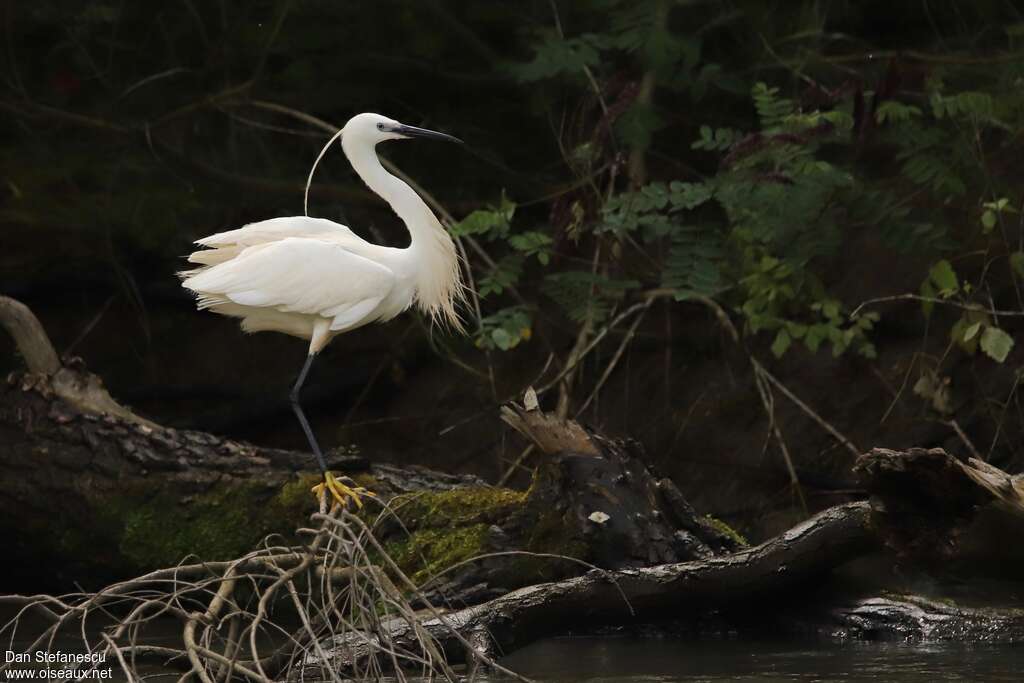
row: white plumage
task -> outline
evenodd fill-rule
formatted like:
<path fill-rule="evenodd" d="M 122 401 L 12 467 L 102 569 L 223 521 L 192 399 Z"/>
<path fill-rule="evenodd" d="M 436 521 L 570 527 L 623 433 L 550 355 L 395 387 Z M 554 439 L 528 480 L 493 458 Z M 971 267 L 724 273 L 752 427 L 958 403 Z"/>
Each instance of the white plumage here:
<path fill-rule="evenodd" d="M 455 306 L 464 295 L 455 245 L 429 208 L 409 186 L 386 171 L 375 154 L 375 145 L 384 140 L 414 136 L 449 137 L 409 127 L 375 114 L 360 114 L 347 123 L 342 132 L 342 146 L 348 158 L 363 181 L 390 204 L 409 229 L 411 241 L 407 248 L 392 248 L 369 243 L 344 226 L 326 219 L 297 216 L 270 219 L 200 239 L 196 243 L 207 248 L 189 255 L 189 261 L 201 267 L 182 273 L 184 287 L 196 293 L 199 308 L 242 319 L 241 326 L 246 332 L 277 331 L 310 340 L 310 353 L 317 353 L 333 336 L 372 322 L 389 320 L 416 303 L 428 316 L 460 328 Z"/>
<path fill-rule="evenodd" d="M 346 227 L 326 219 L 298 216 L 269 219 L 197 240 L 202 248 L 187 259 L 199 267 L 181 274 L 183 286 L 196 294 L 198 307 L 241 319 L 243 331 L 275 331 L 310 340 L 307 359 L 289 397 L 324 476 L 324 483 L 313 489 L 320 495 L 327 491 L 341 503 L 369 492 L 346 484 L 332 476 L 298 400 L 300 391 L 316 354 L 336 335 L 376 321 L 386 321 L 415 305 L 434 320 L 462 330 L 456 307 L 465 297 L 455 244 L 423 200 L 408 185 L 386 171 L 376 155 L 375 146 L 385 140 L 421 137 L 458 141 L 448 135 L 404 125 L 383 116 L 368 113 L 354 116 L 341 131 L 343 150 L 355 170 L 368 187 L 386 200 L 405 224 L 412 238 L 407 248 L 394 248 L 371 244 Z"/>

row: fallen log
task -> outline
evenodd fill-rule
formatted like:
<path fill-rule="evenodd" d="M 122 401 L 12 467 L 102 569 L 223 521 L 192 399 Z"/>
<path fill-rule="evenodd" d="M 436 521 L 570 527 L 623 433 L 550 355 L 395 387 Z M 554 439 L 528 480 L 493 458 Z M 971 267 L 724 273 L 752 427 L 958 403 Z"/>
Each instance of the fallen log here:
<path fill-rule="evenodd" d="M 593 570 L 583 576 L 522 588 L 485 603 L 420 622 L 441 645 L 451 662 L 465 661 L 467 656 L 462 640 L 467 638 L 482 652 L 491 656 L 508 653 L 534 640 L 583 625 L 590 627 L 602 623 L 633 623 L 673 617 L 682 609 L 733 605 L 756 596 L 768 596 L 798 585 L 809 586 L 831 569 L 876 548 L 876 538 L 869 525 L 870 506 L 862 502 L 833 507 L 763 544 L 723 556 L 695 561 L 613 571 Z M 363 634 L 349 634 L 342 640 L 331 643 L 330 666 L 344 672 L 376 649 Z M 408 648 L 415 648 L 416 632 L 405 620 L 394 620 L 383 626 L 389 630 L 389 640 Z M 322 663 L 319 657 L 310 653 L 304 665 L 309 669 L 297 674 L 315 676 Z"/>
<path fill-rule="evenodd" d="M 13 299 L 0 296 L 0 321 L 14 339 L 28 371 L 10 374 L 0 385 L 0 464 L 4 469 L 4 485 L 0 490 L 0 530 L 8 552 L 20 560 L 7 566 L 9 585 L 53 586 L 94 585 L 175 564 L 190 556 L 210 561 L 243 555 L 270 533 L 289 534 L 306 523 L 317 506 L 309 488 L 320 479 L 309 453 L 261 447 L 201 432 L 163 427 L 133 413 L 110 396 L 99 377 L 89 372 L 80 359 L 59 359 L 41 325 L 28 308 Z M 483 487 L 485 483 L 473 477 L 448 475 L 419 467 L 400 468 L 371 462 L 348 449 L 337 449 L 327 454 L 328 464 L 387 499 L 404 492 L 440 492 L 468 486 Z"/>
<path fill-rule="evenodd" d="M 691 615 L 705 609 L 727 610 L 742 604 L 774 603 L 795 587 L 811 596 L 829 570 L 884 548 L 896 562 L 912 560 L 911 570 L 926 569 L 931 583 L 958 572 L 960 578 L 1004 572 L 1021 581 L 1020 562 L 991 562 L 993 556 L 1021 556 L 1021 545 L 1000 540 L 1000 534 L 1010 531 L 1019 539 L 1024 516 L 1019 513 L 1023 480 L 977 460 L 962 461 L 940 449 L 873 450 L 860 458 L 855 468 L 872 499 L 827 509 L 806 522 L 756 547 L 695 561 L 613 571 L 593 570 L 583 576 L 522 588 L 488 602 L 422 622 L 454 662 L 467 659 L 464 640 L 489 657 L 507 653 L 539 638 L 608 622 L 620 625 L 678 618 L 684 610 Z M 1024 642 L 1024 609 L 1000 604 L 962 606 L 944 598 L 895 594 L 850 600 L 845 589 L 831 595 L 818 593 L 804 608 L 790 606 L 787 627 L 837 638 Z M 519 409 L 506 419 L 527 424 L 516 426 L 544 450 L 565 449 L 575 458 L 597 456 L 600 439 L 574 427 L 553 435 L 550 417 L 540 414 L 530 420 Z M 364 641 L 351 635 L 332 641 L 328 665 L 346 672 L 373 651 Z M 413 629 L 400 619 L 386 624 L 391 640 L 412 648 Z M 309 676 L 325 662 L 319 655 L 306 656 Z"/>
<path fill-rule="evenodd" d="M 830 608 L 827 629 L 823 634 L 834 639 L 844 639 L 923 642 L 1024 643 L 1024 608 L 1002 605 L 961 605 L 947 599 L 941 600 L 923 596 L 897 595 L 864 598 L 847 605 L 837 605 Z"/>
<path fill-rule="evenodd" d="M 977 458 L 961 459 L 941 449 L 912 448 L 904 451 L 875 448 L 860 457 L 854 469 L 864 487 L 871 495 L 874 523 L 884 541 L 901 562 L 918 571 L 972 576 L 989 575 L 1016 580 L 1024 579 L 1024 545 L 1016 541 L 1024 535 L 1024 477 L 1011 475 Z"/>

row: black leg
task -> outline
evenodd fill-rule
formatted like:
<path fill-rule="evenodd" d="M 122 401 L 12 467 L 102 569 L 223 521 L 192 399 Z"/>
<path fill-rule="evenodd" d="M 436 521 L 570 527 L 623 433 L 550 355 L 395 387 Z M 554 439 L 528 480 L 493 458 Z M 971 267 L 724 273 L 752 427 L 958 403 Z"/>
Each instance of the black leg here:
<path fill-rule="evenodd" d="M 299 402 L 300 392 L 316 355 L 309 354 L 294 386 L 289 395 L 289 401 L 294 412 L 300 423 L 318 463 L 322 473 L 326 476 L 328 470 L 325 460 L 311 428 Z"/>

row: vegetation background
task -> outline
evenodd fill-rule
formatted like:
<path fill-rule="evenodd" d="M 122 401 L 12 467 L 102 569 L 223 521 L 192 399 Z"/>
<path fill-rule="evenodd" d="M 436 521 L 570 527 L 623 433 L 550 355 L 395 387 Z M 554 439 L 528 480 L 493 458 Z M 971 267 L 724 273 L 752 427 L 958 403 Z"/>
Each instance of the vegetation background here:
<path fill-rule="evenodd" d="M 325 138 L 355 112 L 372 111 L 462 137 L 464 149 L 426 142 L 391 143 L 380 150 L 423 188 L 461 243 L 477 294 L 465 316 L 472 335 L 453 338 L 413 315 L 344 336 L 328 348 L 305 393 L 314 424 L 327 446 L 355 445 L 370 458 L 478 473 L 491 481 L 525 485 L 534 456 L 497 421 L 498 405 L 534 385 L 544 407 L 643 443 L 650 462 L 675 480 L 693 503 L 759 538 L 814 510 L 858 494 L 848 471 L 856 454 L 873 446 L 941 446 L 1015 472 L 1022 467 L 1019 330 L 1023 311 L 1024 10 L 1011 0 L 872 2 L 840 1 L 534 0 L 504 3 L 463 0 L 78 2 L 39 1 L 0 8 L 0 157 L 0 291 L 27 302 L 40 316 L 61 352 L 83 357 L 117 397 L 158 422 L 298 449 L 305 443 L 283 399 L 305 353 L 304 343 L 274 334 L 243 338 L 233 321 L 197 312 L 174 276 L 196 238 L 266 217 L 301 214 L 305 176 Z M 385 204 L 365 190 L 335 146 L 318 169 L 309 212 L 348 224 L 368 239 L 399 246 L 408 238 Z M 12 344 L 0 338 L 0 370 L 16 368 Z"/>

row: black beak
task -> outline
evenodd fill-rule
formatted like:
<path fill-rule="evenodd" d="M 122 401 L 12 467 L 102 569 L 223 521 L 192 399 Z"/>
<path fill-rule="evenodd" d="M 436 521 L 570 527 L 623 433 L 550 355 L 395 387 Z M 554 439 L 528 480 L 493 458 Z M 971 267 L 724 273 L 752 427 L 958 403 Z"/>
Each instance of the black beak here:
<path fill-rule="evenodd" d="M 390 132 L 396 133 L 408 137 L 416 137 L 439 140 L 461 144 L 464 144 L 462 140 L 447 134 L 416 127 L 399 124 L 390 128 Z"/>

